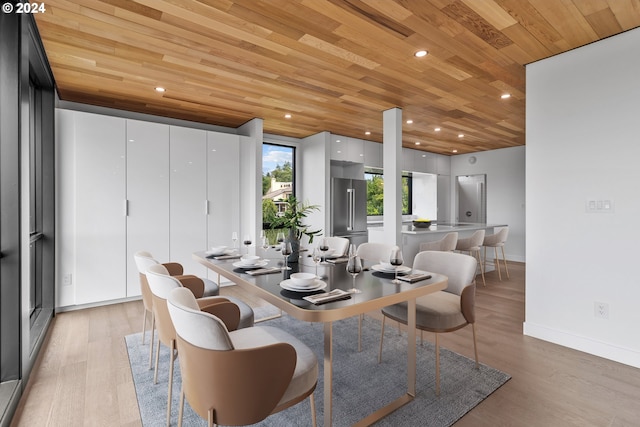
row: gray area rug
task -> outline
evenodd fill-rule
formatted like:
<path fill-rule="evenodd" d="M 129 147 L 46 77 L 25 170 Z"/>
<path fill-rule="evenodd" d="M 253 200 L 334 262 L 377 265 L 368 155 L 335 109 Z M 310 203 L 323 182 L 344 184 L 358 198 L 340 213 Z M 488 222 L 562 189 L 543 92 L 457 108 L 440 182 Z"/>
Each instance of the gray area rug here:
<path fill-rule="evenodd" d="M 406 334 L 399 335 L 395 322 L 388 322 L 385 333 L 382 365 L 376 362 L 379 345 L 380 322 L 367 317 L 363 323 L 363 351 L 357 353 L 357 318 L 334 322 L 334 351 L 333 420 L 335 426 L 349 426 L 406 393 Z M 435 375 L 434 346 L 426 340 L 423 346 L 418 345 L 417 358 L 417 396 L 413 401 L 378 422 L 375 426 L 450 426 L 511 378 L 508 374 L 482 364 L 479 370 L 475 369 L 474 361 L 461 355 L 441 348 L 441 393 L 439 397 L 434 393 Z M 148 370 L 148 333 L 145 345 L 141 344 L 142 334 L 125 336 L 143 427 L 165 426 L 169 352 L 166 347 L 161 346 L 158 384 L 153 385 L 153 370 Z M 318 425 L 323 423 L 323 324 L 302 322 L 285 315 L 281 318 L 267 321 L 266 324 L 284 329 L 299 338 L 314 350 L 319 360 L 320 373 L 315 395 Z M 278 427 L 311 425 L 309 399 L 274 415 L 256 425 Z M 171 425 L 177 425 L 178 409 L 181 383 L 179 363 L 176 359 Z M 206 421 L 202 419 L 185 403 L 184 426 L 206 426 Z M 256 311 L 256 319 L 265 316 L 264 308 Z M 482 347 L 479 352 L 482 361 Z"/>

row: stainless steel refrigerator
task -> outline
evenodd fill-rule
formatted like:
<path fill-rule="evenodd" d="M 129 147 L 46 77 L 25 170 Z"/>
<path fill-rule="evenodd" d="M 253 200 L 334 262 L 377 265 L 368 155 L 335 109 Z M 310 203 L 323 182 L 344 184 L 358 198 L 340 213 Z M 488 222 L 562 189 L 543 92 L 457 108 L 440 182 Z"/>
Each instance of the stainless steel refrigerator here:
<path fill-rule="evenodd" d="M 365 180 L 338 178 L 332 178 L 331 187 L 331 236 L 347 237 L 356 246 L 368 240 L 366 203 L 367 203 L 366 194 L 367 188 Z"/>

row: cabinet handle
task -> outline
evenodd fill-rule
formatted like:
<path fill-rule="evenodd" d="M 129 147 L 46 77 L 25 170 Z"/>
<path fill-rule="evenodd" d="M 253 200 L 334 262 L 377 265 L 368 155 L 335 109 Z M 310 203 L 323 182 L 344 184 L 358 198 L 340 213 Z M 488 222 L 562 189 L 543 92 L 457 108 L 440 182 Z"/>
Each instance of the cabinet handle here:
<path fill-rule="evenodd" d="M 208 215 L 209 213 L 209 202 L 210 201 L 206 200 L 204 202 L 204 211 L 205 215 Z"/>
<path fill-rule="evenodd" d="M 128 199 L 125 199 L 124 202 L 124 216 L 127 217 L 129 216 L 129 203 Z"/>

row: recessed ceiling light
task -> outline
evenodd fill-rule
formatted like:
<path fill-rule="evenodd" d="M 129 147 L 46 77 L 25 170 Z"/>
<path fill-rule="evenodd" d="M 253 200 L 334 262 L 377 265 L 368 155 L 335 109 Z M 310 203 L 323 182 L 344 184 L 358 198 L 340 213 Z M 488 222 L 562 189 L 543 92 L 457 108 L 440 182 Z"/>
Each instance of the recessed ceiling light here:
<path fill-rule="evenodd" d="M 415 58 L 416 57 L 423 57 L 427 55 L 429 53 L 425 50 L 419 50 L 414 53 Z"/>
<path fill-rule="evenodd" d="M 452 151 L 453 153 L 457 153 L 459 151 L 457 149 L 453 149 Z"/>
<path fill-rule="evenodd" d="M 422 154 L 423 159 L 425 156 L 426 158 L 426 154 Z"/>
<path fill-rule="evenodd" d="M 286 114 L 285 113 L 284 118 L 289 119 L 292 117 L 291 114 Z"/>
<path fill-rule="evenodd" d="M 437 127 L 433 130 L 436 132 L 440 132 L 441 130 L 441 128 Z"/>
<path fill-rule="evenodd" d="M 409 119 L 410 120 L 406 120 L 407 125 L 408 124 L 412 124 L 413 122 L 413 120 Z"/>
<path fill-rule="evenodd" d="M 458 134 L 458 138 L 463 138 L 464 136 L 464 134 Z"/>
<path fill-rule="evenodd" d="M 414 145 L 418 145 L 422 144 L 418 141 L 414 143 L 416 144 Z"/>
<path fill-rule="evenodd" d="M 155 91 L 160 92 L 165 92 L 165 88 L 161 87 L 155 87 Z"/>
<path fill-rule="evenodd" d="M 501 95 L 501 99 L 506 99 L 510 98 L 511 95 L 508 93 L 503 94 Z"/>
<path fill-rule="evenodd" d="M 366 131 L 365 134 L 365 135 L 369 135 L 372 133 L 370 131 Z"/>

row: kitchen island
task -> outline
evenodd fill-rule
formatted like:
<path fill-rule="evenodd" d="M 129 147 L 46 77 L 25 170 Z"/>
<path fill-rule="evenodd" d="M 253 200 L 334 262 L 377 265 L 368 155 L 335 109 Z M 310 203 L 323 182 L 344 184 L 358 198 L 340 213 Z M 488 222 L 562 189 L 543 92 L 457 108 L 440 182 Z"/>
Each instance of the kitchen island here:
<path fill-rule="evenodd" d="M 414 257 L 419 251 L 420 243 L 436 241 L 442 239 L 448 232 L 458 232 L 458 239 L 470 237 L 477 230 L 484 229 L 487 235 L 494 233 L 496 228 L 506 227 L 506 224 L 461 223 L 434 223 L 428 228 L 419 228 L 415 227 L 411 224 L 403 224 L 401 232 L 402 236 L 402 248 L 405 265 L 412 266 Z M 373 226 L 369 228 L 369 242 L 382 241 L 383 235 L 382 226 Z M 492 271 L 494 267 L 492 263 L 487 263 L 487 270 Z"/>

